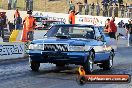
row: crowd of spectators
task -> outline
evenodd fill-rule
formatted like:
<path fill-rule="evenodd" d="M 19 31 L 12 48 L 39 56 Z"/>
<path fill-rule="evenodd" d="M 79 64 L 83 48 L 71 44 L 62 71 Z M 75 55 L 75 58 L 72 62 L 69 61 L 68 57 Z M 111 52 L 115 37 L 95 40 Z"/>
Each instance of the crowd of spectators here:
<path fill-rule="evenodd" d="M 124 6 L 124 4 L 114 3 L 116 2 L 111 3 L 101 2 L 103 3 L 96 2 L 98 3 L 90 3 L 92 4 L 84 3 L 84 4 L 80 2 L 74 3 L 74 4 L 70 2 L 69 7 L 69 11 L 71 9 L 71 5 L 73 6 L 77 13 L 78 11 L 81 16 L 83 10 L 84 8 L 84 14 L 87 15 L 102 16 L 102 15 L 106 17 L 109 17 L 107 16 L 111 17 L 112 16 L 119 17 L 120 14 L 120 17 L 130 17 L 132 13 L 131 9 L 128 8 L 132 6 L 132 5 L 128 5 L 127 2 Z"/>

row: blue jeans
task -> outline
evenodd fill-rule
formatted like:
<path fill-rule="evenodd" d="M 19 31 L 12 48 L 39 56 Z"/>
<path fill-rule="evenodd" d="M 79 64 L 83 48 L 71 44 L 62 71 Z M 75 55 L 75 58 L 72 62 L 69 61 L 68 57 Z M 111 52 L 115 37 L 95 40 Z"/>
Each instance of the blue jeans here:
<path fill-rule="evenodd" d="M 129 34 L 128 32 L 128 46 L 132 45 L 132 34 Z"/>
<path fill-rule="evenodd" d="M 16 29 L 19 30 L 21 29 L 21 24 L 16 24 Z"/>

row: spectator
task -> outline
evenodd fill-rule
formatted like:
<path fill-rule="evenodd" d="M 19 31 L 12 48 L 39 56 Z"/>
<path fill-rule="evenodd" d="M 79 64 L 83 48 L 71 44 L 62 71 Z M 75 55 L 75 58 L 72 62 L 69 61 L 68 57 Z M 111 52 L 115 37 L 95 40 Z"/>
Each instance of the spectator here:
<path fill-rule="evenodd" d="M 110 38 L 112 38 L 116 39 L 117 26 L 115 25 L 114 20 L 115 22 L 115 17 L 112 17 L 112 19 L 110 21 L 108 30 Z"/>
<path fill-rule="evenodd" d="M 3 22 L 4 24 L 4 19 L 2 17 L 2 13 L 0 13 L 0 37 L 4 38 L 4 25 Z"/>
<path fill-rule="evenodd" d="M 128 6 L 126 2 L 125 9 L 125 17 L 128 17 Z"/>
<path fill-rule="evenodd" d="M 14 15 L 14 18 L 18 18 L 16 17 L 20 16 L 19 10 L 17 8 Z"/>
<path fill-rule="evenodd" d="M 20 16 L 19 10 L 17 8 L 14 15 L 14 25 L 16 22 L 15 21 L 18 16 Z"/>
<path fill-rule="evenodd" d="M 73 10 L 71 10 L 69 14 L 69 23 L 71 24 L 75 24 L 75 11 Z"/>
<path fill-rule="evenodd" d="M 95 7 L 94 3 L 92 3 L 91 8 L 91 15 L 94 15 L 94 9 Z"/>
<path fill-rule="evenodd" d="M 29 10 L 29 0 L 25 0 L 26 6 L 26 11 Z"/>
<path fill-rule="evenodd" d="M 84 5 L 85 13 L 85 15 L 88 15 L 89 13 L 89 6 L 86 2 Z"/>
<path fill-rule="evenodd" d="M 117 17 L 118 17 L 118 6 L 115 2 L 114 11 L 114 16 Z"/>
<path fill-rule="evenodd" d="M 29 10 L 32 10 L 33 12 L 33 0 L 29 0 Z"/>
<path fill-rule="evenodd" d="M 111 17 L 113 13 L 113 4 L 111 2 L 109 10 L 109 17 Z"/>
<path fill-rule="evenodd" d="M 104 3 L 103 7 L 104 9 L 104 16 L 108 17 L 108 3 Z"/>
<path fill-rule="evenodd" d="M 100 12 L 100 6 L 98 2 L 97 1 L 96 8 L 96 15 L 99 16 Z"/>
<path fill-rule="evenodd" d="M 125 24 L 124 23 L 122 19 L 118 24 L 119 28 L 123 28 Z"/>
<path fill-rule="evenodd" d="M 15 29 L 20 30 L 21 28 L 22 19 L 19 14 L 18 16 L 15 20 Z"/>
<path fill-rule="evenodd" d="M 121 16 L 123 19 L 124 15 L 125 7 L 123 4 L 120 9 L 121 9 Z"/>
<path fill-rule="evenodd" d="M 8 0 L 8 10 L 11 10 L 11 6 L 12 0 Z"/>
<path fill-rule="evenodd" d="M 78 11 L 79 15 L 82 15 L 82 10 L 83 6 L 81 2 L 78 2 L 77 5 L 78 9 L 77 7 L 77 13 Z"/>
<path fill-rule="evenodd" d="M 12 25 L 14 24 L 9 21 L 8 23 L 10 32 L 14 31 L 12 30 L 15 29 L 14 25 Z"/>
<path fill-rule="evenodd" d="M 128 20 L 129 23 L 126 25 L 126 28 L 128 36 L 128 42 L 127 46 L 128 46 L 132 45 L 132 19 Z"/>
<path fill-rule="evenodd" d="M 24 26 L 23 30 L 22 41 L 32 41 L 33 39 L 34 29 L 36 25 L 36 22 L 33 16 L 32 15 L 32 11 L 30 10 L 27 11 L 28 16 L 26 17 L 25 18 L 23 22 Z"/>
<path fill-rule="evenodd" d="M 75 6 L 72 2 L 71 0 L 69 4 L 69 9 L 68 13 L 72 10 L 76 11 L 75 10 Z"/>
<path fill-rule="evenodd" d="M 12 0 L 12 8 L 15 9 L 16 9 L 16 6 L 17 0 Z"/>

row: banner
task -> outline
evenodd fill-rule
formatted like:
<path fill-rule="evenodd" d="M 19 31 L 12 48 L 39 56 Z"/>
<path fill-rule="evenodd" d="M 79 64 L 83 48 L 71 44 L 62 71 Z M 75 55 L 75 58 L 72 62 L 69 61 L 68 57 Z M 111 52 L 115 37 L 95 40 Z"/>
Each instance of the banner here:
<path fill-rule="evenodd" d="M 105 24 L 105 22 L 107 18 L 111 19 L 111 17 L 96 16 L 86 15 L 76 15 L 75 22 L 77 24 L 84 24 L 93 25 L 104 26 Z M 59 13 L 46 12 L 38 11 L 33 11 L 33 15 L 35 16 L 46 17 L 49 19 L 47 20 L 55 20 L 62 21 L 66 23 L 68 23 L 68 18 L 69 14 Z M 15 10 L 0 10 L 1 11 L 5 11 L 8 19 L 9 21 L 13 22 L 14 18 L 14 16 Z M 131 18 L 120 18 L 116 17 L 115 20 L 116 26 L 121 20 L 125 23 L 128 23 L 128 20 Z M 24 19 L 26 17 L 26 13 L 28 12 L 24 11 L 18 11 L 20 12 L 20 16 Z"/>
<path fill-rule="evenodd" d="M 0 43 L 0 59 L 10 59 L 21 58 L 25 56 L 25 54 L 24 43 L 20 43 L 22 42 L 18 43 Z"/>

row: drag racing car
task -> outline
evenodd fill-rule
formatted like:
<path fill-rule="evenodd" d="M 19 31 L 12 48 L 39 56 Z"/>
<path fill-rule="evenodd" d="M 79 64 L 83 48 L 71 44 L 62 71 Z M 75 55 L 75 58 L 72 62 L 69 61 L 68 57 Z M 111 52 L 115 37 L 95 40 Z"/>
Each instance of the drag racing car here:
<path fill-rule="evenodd" d="M 87 73 L 92 73 L 93 69 L 93 65 L 96 64 L 101 68 L 102 68 L 105 70 L 110 70 L 113 65 L 113 59 L 115 54 L 114 53 L 114 49 L 109 45 L 107 45 L 106 41 L 105 36 L 101 30 L 101 28 L 97 26 L 89 25 L 73 24 L 75 25 L 69 24 L 60 24 L 56 25 L 53 25 L 44 36 L 44 38 L 42 39 L 34 40 L 30 43 L 28 52 L 29 56 L 30 66 L 33 72 L 34 71 L 38 71 L 40 66 L 40 63 L 51 63 L 56 64 L 57 67 L 61 67 L 69 64 L 82 65 Z"/>

